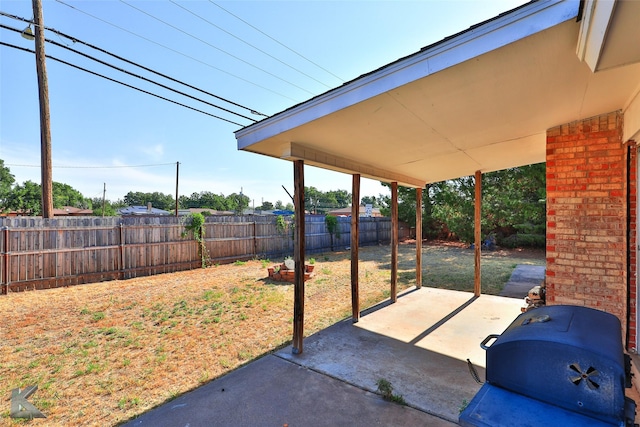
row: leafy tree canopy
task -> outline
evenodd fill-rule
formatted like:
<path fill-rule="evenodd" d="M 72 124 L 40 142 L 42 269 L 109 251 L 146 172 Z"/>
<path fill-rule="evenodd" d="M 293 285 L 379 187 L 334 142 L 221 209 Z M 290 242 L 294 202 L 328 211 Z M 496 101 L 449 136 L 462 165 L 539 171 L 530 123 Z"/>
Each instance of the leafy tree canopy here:
<path fill-rule="evenodd" d="M 545 179 L 546 167 L 543 163 L 482 174 L 482 217 L 481 222 L 483 237 L 492 234 L 499 238 L 508 236 L 515 233 L 536 234 L 544 234 L 546 217 L 546 188 Z M 441 235 L 447 236 L 451 234 L 466 242 L 473 242 L 474 229 L 475 176 L 469 176 L 431 184 L 423 194 L 423 236 L 430 237 Z M 399 219 L 413 226 L 415 225 L 415 189 L 398 187 L 398 213 Z M 390 215 L 390 196 L 381 196 L 381 212 L 385 215 Z"/>
<path fill-rule="evenodd" d="M 181 208 L 204 208 L 221 211 L 228 210 L 227 201 L 225 196 L 221 194 L 217 194 L 206 191 L 197 193 L 193 193 L 189 196 L 180 196 L 179 200 Z"/>
<path fill-rule="evenodd" d="M 343 208 L 347 207 L 351 205 L 351 194 L 345 190 L 334 190 L 326 192 L 321 191 L 312 186 L 313 187 L 305 187 L 305 205 L 306 209 L 312 212 L 322 214 L 334 209 Z"/>
<path fill-rule="evenodd" d="M 0 159 L 0 212 L 8 210 L 6 203 L 15 181 L 14 175 L 10 172 L 9 168 L 4 165 L 4 161 Z"/>
<path fill-rule="evenodd" d="M 56 182 L 52 182 L 53 205 L 56 209 L 65 206 L 69 206 L 86 209 L 91 209 L 91 200 L 86 198 L 77 190 L 66 184 Z"/>
<path fill-rule="evenodd" d="M 270 202 L 266 201 L 263 201 L 262 205 L 258 207 L 256 207 L 257 210 L 266 211 L 274 210 L 275 209 L 274 205 Z"/>
<path fill-rule="evenodd" d="M 171 195 L 158 192 L 149 193 L 135 192 L 129 192 L 124 197 L 124 201 L 127 206 L 146 206 L 151 202 L 152 207 L 164 210 L 170 211 L 175 209 L 175 199 Z"/>
<path fill-rule="evenodd" d="M 5 206 L 5 210 L 10 210 L 20 212 L 29 215 L 41 215 L 42 211 L 41 189 L 41 185 L 31 181 L 27 181 L 22 184 L 16 184 L 11 190 L 6 199 Z M 90 199 L 84 198 L 82 194 L 68 185 L 56 182 L 52 182 L 52 195 L 54 208 L 61 208 L 64 206 L 69 206 L 86 209 L 90 209 L 92 205 Z"/>
<path fill-rule="evenodd" d="M 103 210 L 103 202 L 102 198 L 92 198 L 91 203 L 92 207 L 94 216 L 117 216 L 117 209 L 121 208 L 126 206 L 122 200 L 119 200 L 115 202 L 112 202 L 108 200 L 104 200 L 104 213 Z"/>
<path fill-rule="evenodd" d="M 379 208 L 380 206 L 382 196 L 378 197 L 374 196 L 365 196 L 361 198 L 361 204 L 364 205 L 370 204 L 375 208 Z"/>

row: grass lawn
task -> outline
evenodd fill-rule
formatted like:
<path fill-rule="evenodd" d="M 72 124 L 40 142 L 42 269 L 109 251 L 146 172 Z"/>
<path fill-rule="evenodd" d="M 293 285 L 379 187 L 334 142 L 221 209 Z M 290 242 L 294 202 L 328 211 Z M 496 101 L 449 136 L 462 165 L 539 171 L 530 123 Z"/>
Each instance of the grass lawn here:
<path fill-rule="evenodd" d="M 190 271 L 43 291 L 14 293 L 0 297 L 0 402 L 0 425 L 28 424 L 41 426 L 116 425 L 228 372 L 289 342 L 292 334 L 293 285 L 267 280 L 267 267 L 279 263 L 266 260 L 254 260 Z M 349 251 L 316 255 L 315 277 L 305 283 L 305 334 L 309 335 L 351 315 Z M 423 285 L 461 290 L 473 289 L 474 255 L 472 250 L 453 245 L 425 245 L 423 249 Z M 366 308 L 389 297 L 390 251 L 388 246 L 360 248 L 360 277 L 361 307 Z M 495 251 L 484 253 L 482 259 L 483 293 L 498 294 L 517 264 L 544 264 L 544 251 Z M 34 422 L 9 418 L 9 401 L 12 389 L 36 384 L 40 389 L 28 399 L 48 417 Z M 415 245 L 400 244 L 398 290 L 415 285 Z"/>

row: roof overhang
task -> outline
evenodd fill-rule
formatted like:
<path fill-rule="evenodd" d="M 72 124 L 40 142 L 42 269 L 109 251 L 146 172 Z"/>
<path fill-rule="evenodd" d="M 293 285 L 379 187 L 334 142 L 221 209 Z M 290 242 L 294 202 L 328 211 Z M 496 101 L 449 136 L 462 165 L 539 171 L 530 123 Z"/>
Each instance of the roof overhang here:
<path fill-rule="evenodd" d="M 545 161 L 546 130 L 554 126 L 624 108 L 640 88 L 640 67 L 637 63 L 611 68 L 595 73 L 576 54 L 576 47 L 581 36 L 581 23 L 576 21 L 580 7 L 580 1 L 542 0 L 527 4 L 363 76 L 330 91 L 236 132 L 239 149 L 278 158 L 303 161 L 307 164 L 411 187 L 422 187 L 427 183 Z M 602 52 L 607 53 L 605 36 Z"/>
<path fill-rule="evenodd" d="M 593 72 L 601 71 L 634 63 L 640 62 L 640 37 L 637 30 L 640 16 L 640 2 L 628 0 L 624 1 L 616 0 L 585 0 L 577 48 L 577 56 L 585 62 Z"/>

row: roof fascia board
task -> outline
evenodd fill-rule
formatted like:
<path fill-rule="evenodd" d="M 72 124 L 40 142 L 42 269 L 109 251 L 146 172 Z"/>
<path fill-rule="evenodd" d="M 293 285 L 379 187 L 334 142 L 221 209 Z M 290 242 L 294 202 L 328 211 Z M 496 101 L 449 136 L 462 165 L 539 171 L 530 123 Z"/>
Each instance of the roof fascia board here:
<path fill-rule="evenodd" d="M 425 188 L 426 182 L 411 177 L 368 165 L 363 164 L 352 160 L 339 157 L 292 141 L 283 151 L 281 158 L 287 160 L 303 160 L 306 164 L 345 173 L 352 174 L 357 173 L 364 177 L 387 182 L 396 182 L 403 186 L 415 188 Z"/>
<path fill-rule="evenodd" d="M 580 27 L 579 36 L 576 53 L 579 59 L 587 64 L 592 72 L 596 72 L 599 61 L 605 41 L 610 22 L 612 20 L 617 0 L 586 0 L 584 6 L 584 12 Z"/>
<path fill-rule="evenodd" d="M 624 110 L 623 142 L 626 142 L 632 140 L 640 144 L 640 91 L 637 91 L 635 96 Z"/>
<path fill-rule="evenodd" d="M 262 121 L 248 126 L 235 132 L 239 150 L 245 149 L 254 144 L 322 117 L 448 68 L 577 17 L 579 9 L 579 0 L 539 0 L 462 33 L 395 62 L 317 97 Z"/>

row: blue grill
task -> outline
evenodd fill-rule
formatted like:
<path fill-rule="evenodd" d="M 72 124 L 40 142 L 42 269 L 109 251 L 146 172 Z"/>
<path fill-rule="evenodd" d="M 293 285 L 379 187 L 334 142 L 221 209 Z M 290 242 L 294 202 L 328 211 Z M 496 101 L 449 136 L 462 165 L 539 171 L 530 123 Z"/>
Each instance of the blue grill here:
<path fill-rule="evenodd" d="M 557 305 L 540 307 L 522 314 L 500 335 L 490 335 L 480 344 L 486 351 L 486 382 L 461 415 L 460 422 L 462 426 L 482 426 L 517 425 L 559 425 L 634 426 L 635 403 L 625 397 L 625 387 L 630 386 L 630 364 L 623 351 L 620 321 L 613 315 L 586 307 Z M 569 417 L 572 421 L 568 424 L 564 417 Z"/>

